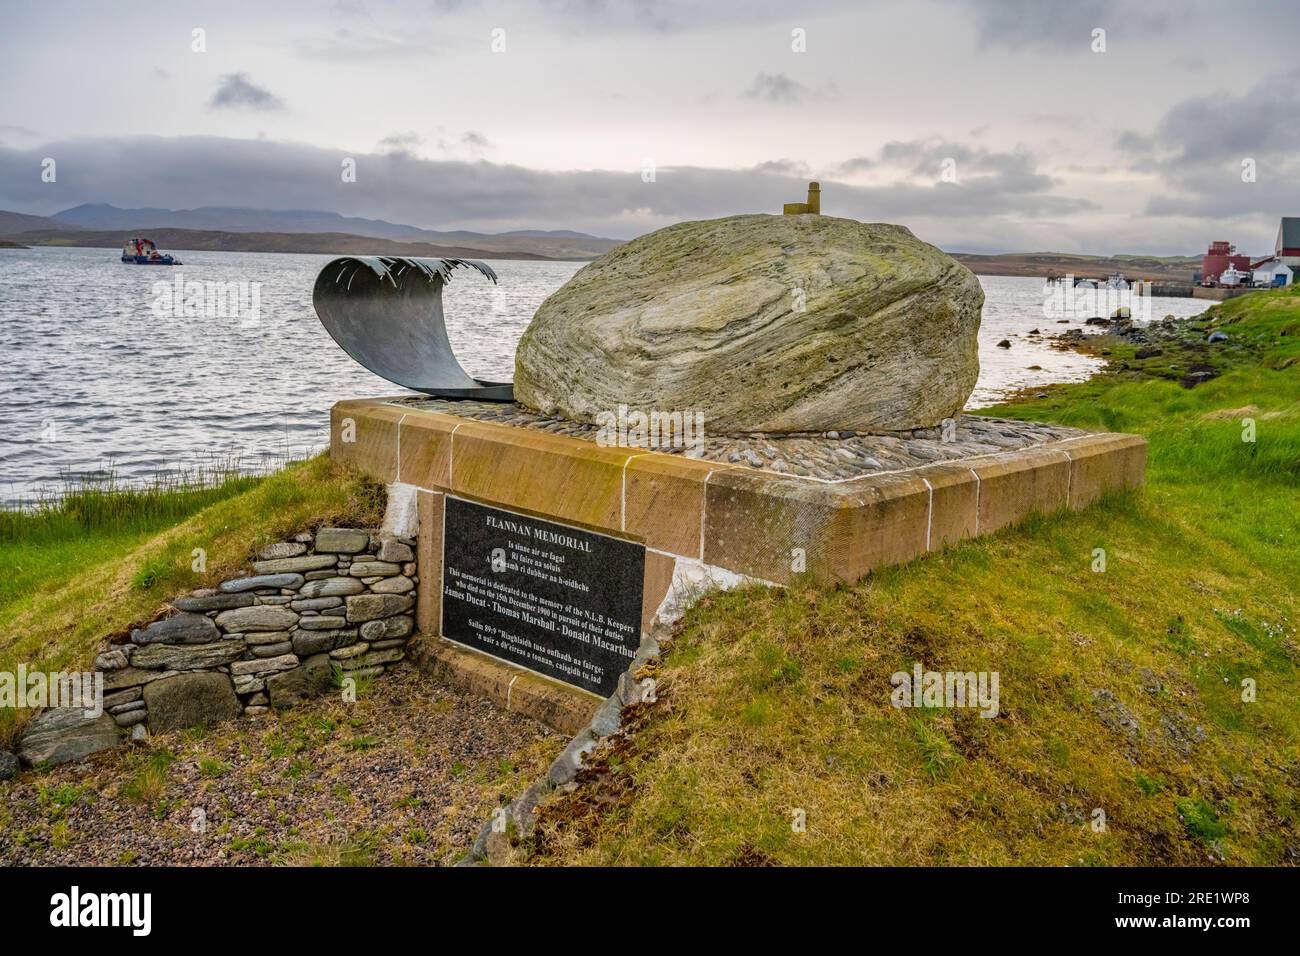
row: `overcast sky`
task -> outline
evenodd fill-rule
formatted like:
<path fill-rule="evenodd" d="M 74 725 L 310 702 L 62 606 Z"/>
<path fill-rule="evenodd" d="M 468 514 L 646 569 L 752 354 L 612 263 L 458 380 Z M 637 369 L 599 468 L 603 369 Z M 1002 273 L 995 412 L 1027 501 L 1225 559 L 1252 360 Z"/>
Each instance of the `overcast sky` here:
<path fill-rule="evenodd" d="M 1292 1 L 1260 0 L 1247 5 L 1076 0 L 901 0 L 897 2 L 617 2 L 613 0 L 294 2 L 161 3 L 157 7 L 53 1 L 5 5 L 0 36 L 0 209 L 46 215 L 83 202 L 174 208 L 214 205 L 326 210 L 441 229 L 567 228 L 624 238 L 679 220 L 779 209 L 813 177 L 822 180 L 823 213 L 906 224 L 922 238 L 954 251 L 1202 252 L 1209 239 L 1229 239 L 1251 253 L 1271 249 L 1279 215 L 1300 213 L 1300 12 Z M 41 162 L 56 160 L 56 182 L 41 181 Z M 356 182 L 341 181 L 346 158 L 356 160 Z M 1253 161 L 1254 182 L 1242 181 L 1246 160 Z"/>

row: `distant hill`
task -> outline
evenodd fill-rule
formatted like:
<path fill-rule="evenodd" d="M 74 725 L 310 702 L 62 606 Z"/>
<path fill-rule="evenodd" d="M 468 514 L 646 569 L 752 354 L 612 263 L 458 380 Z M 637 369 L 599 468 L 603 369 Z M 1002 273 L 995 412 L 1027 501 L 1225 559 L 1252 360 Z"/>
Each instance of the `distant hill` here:
<path fill-rule="evenodd" d="M 190 210 L 124 209 L 105 204 L 84 204 L 47 217 L 0 211 L 0 236 L 31 245 L 71 245 L 116 248 L 130 235 L 146 234 L 167 251 L 195 250 L 445 256 L 512 259 L 592 260 L 621 242 L 570 230 L 517 230 L 495 234 L 466 231 L 435 231 L 381 220 L 347 217 L 328 212 L 259 210 L 233 207 L 204 207 Z M 991 254 L 951 253 L 977 274 L 1039 277 L 1070 273 L 1078 277 L 1103 278 L 1116 271 L 1129 277 L 1188 283 L 1201 261 L 1200 256 L 1153 256 L 1130 254 L 1099 256 L 1051 252 Z"/>
<path fill-rule="evenodd" d="M 58 230 L 62 228 L 61 224 L 50 218 L 17 213 L 0 210 L 0 236 L 7 236 L 26 231 L 37 230 Z"/>
<path fill-rule="evenodd" d="M 549 258 L 580 259 L 595 258 L 620 242 L 569 230 L 521 230 L 492 234 L 461 230 L 438 231 L 382 220 L 343 216 L 332 212 L 301 210 L 264 210 L 235 207 L 205 207 L 183 210 L 152 208 L 123 209 L 107 204 L 83 204 L 55 214 L 51 219 L 59 227 L 87 230 L 156 233 L 166 228 L 231 233 L 326 234 L 364 236 L 398 241 L 463 246 L 500 253 L 530 253 Z"/>
<path fill-rule="evenodd" d="M 1071 274 L 1077 277 L 1104 278 L 1115 272 L 1123 273 L 1127 279 L 1148 279 L 1175 282 L 1190 282 L 1194 271 L 1201 267 L 1200 256 L 1175 256 L 1161 257 L 1125 254 L 1106 256 L 1093 256 L 1062 253 L 1041 252 L 987 255 L 949 253 L 977 274 L 1038 277 Z"/>
<path fill-rule="evenodd" d="M 248 233 L 162 228 L 147 230 L 148 235 L 163 252 L 182 253 L 186 251 L 234 251 L 288 253 L 374 255 L 542 260 L 553 258 L 536 253 L 520 251 L 499 251 L 460 245 L 405 242 L 339 233 L 288 233 L 254 232 Z M 67 246 L 120 249 L 128 232 L 118 230 L 106 231 L 59 228 L 17 233 L 10 236 L 10 240 L 34 246 Z"/>
<path fill-rule="evenodd" d="M 18 243 L 5 240 L 0 240 L 0 249 L 23 249 L 27 248 L 26 246 Z"/>

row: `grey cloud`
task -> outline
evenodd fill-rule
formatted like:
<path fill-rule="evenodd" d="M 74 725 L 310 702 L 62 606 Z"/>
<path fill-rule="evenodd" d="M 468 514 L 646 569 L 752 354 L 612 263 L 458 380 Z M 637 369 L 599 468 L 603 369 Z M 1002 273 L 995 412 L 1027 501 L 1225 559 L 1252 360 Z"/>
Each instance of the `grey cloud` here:
<path fill-rule="evenodd" d="M 326 35 L 309 35 L 296 42 L 296 52 L 304 58 L 329 62 L 379 62 L 416 57 L 431 56 L 442 48 L 423 31 L 408 32 L 400 36 L 378 30 L 341 27 Z"/>
<path fill-rule="evenodd" d="M 469 130 L 464 133 L 461 138 L 461 145 L 476 156 L 492 149 L 493 145 L 484 134 L 473 130 Z"/>
<path fill-rule="evenodd" d="M 808 175 L 786 164 L 784 170 L 659 167 L 655 183 L 643 183 L 639 169 L 551 172 L 483 161 L 421 159 L 404 152 L 356 154 L 357 182 L 342 184 L 339 177 L 344 152 L 295 143 L 210 137 L 75 139 L 24 151 L 0 148 L 0 208 L 45 213 L 85 202 L 106 202 L 125 207 L 191 208 L 206 205 L 235 205 L 271 209 L 317 209 L 436 228 L 458 227 L 493 230 L 533 227 L 570 228 L 626 238 L 673 221 L 778 210 L 803 195 Z M 1007 174 L 965 177 L 957 184 L 929 185 L 901 182 L 868 188 L 822 179 L 825 212 L 872 221 L 893 221 L 911 225 L 928 241 L 955 242 L 967 223 L 972 231 L 987 229 L 994 222 L 1056 216 L 1092 207 L 1087 201 L 1024 190 L 1014 176 Z M 33 171 L 45 155 L 57 157 L 61 174 L 58 184 L 42 184 Z M 143 154 L 152 157 L 147 171 L 129 159 Z M 1015 233 L 1004 225 L 998 237 L 1009 243 Z"/>
<path fill-rule="evenodd" d="M 741 96 L 750 99 L 758 99 L 773 103 L 792 104 L 802 102 L 811 92 L 809 88 L 782 73 L 771 73 L 759 72 L 750 86 Z"/>
<path fill-rule="evenodd" d="M 1024 149 L 1001 151 L 967 145 L 938 138 L 905 141 L 892 141 L 883 145 L 875 158 L 857 157 L 838 167 L 845 173 L 871 168 L 890 167 L 901 169 L 918 179 L 938 179 L 949 160 L 954 164 L 958 184 L 977 184 L 1000 193 L 1019 195 L 1043 193 L 1058 184 L 1053 178 L 1038 171 L 1036 158 Z M 1048 201 L 1058 211 L 1091 206 L 1061 205 L 1049 197 Z"/>
<path fill-rule="evenodd" d="M 1108 43 L 1112 33 L 1140 34 L 1145 40 L 1164 30 L 1170 22 L 1169 14 L 1152 9 L 1155 4 L 1144 4 L 1140 9 L 1111 0 L 1073 0 L 1067 3 L 1047 3 L 1042 0 L 948 0 L 950 4 L 958 5 L 974 19 L 980 44 L 986 47 L 1045 47 L 1064 48 L 1076 46 L 1082 51 L 1090 49 L 1093 28 L 1107 29 Z"/>
<path fill-rule="evenodd" d="M 379 140 L 376 148 L 380 153 L 399 152 L 412 152 L 425 142 L 424 137 L 413 131 L 391 133 Z"/>
<path fill-rule="evenodd" d="M 1190 98 L 1173 106 L 1149 132 L 1126 130 L 1118 136 L 1116 146 L 1129 160 L 1129 170 L 1154 176 L 1162 189 L 1145 204 L 1146 215 L 1171 218 L 1210 217 L 1241 223 L 1240 243 L 1259 252 L 1269 248 L 1277 216 L 1300 214 L 1300 93 L 1296 87 L 1300 69 L 1267 78 L 1247 91 Z M 1254 161 L 1255 181 L 1242 181 L 1242 162 Z"/>
<path fill-rule="evenodd" d="M 252 82 L 245 72 L 222 75 L 219 80 L 217 89 L 211 99 L 209 105 L 214 108 L 246 108 L 263 111 L 279 110 L 283 108 L 284 103 L 267 89 Z"/>
<path fill-rule="evenodd" d="M 877 164 L 877 160 L 864 156 L 850 158 L 843 161 L 834 167 L 835 173 L 839 175 L 851 175 L 874 168 Z"/>
<path fill-rule="evenodd" d="M 786 158 L 782 158 L 758 163 L 753 167 L 754 171 L 765 174 L 806 177 L 811 176 L 811 169 L 805 161 Z"/>
<path fill-rule="evenodd" d="M 795 24 L 796 20 L 816 17 L 829 11 L 855 8 L 854 0 L 807 0 L 799 5 L 796 15 L 787 0 L 744 0 L 702 3 L 697 0 L 547 0 L 539 4 L 534 0 L 518 0 L 512 3 L 493 3 L 493 9 L 510 11 L 512 15 L 541 10 L 543 21 L 550 26 L 568 33 L 599 34 L 653 33 L 668 34 L 725 30 L 765 23 Z M 784 32 L 788 38 L 788 26 Z"/>

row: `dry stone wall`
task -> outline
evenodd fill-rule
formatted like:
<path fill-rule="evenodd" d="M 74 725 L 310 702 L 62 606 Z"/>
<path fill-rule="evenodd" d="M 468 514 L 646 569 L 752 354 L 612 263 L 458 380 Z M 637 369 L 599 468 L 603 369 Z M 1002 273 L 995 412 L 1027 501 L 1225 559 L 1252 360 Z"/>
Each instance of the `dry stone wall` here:
<path fill-rule="evenodd" d="M 17 751 L 27 764 L 65 762 L 117 744 L 126 736 L 136 738 L 291 706 L 302 700 L 332 690 L 342 677 L 374 678 L 403 658 L 413 630 L 417 574 L 413 539 L 348 528 L 323 528 L 263 548 L 248 574 L 170 601 L 173 613 L 131 633 L 127 641 L 110 645 L 95 658 L 94 669 L 103 673 L 103 714 L 92 718 L 76 708 L 50 708 L 29 722 Z"/>

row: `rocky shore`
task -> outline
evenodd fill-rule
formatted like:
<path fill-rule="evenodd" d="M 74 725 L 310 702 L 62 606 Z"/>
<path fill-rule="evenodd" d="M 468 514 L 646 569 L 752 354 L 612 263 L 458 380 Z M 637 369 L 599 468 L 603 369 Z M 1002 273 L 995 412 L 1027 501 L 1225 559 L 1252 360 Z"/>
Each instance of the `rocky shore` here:
<path fill-rule="evenodd" d="M 1086 323 L 1093 331 L 1073 327 L 1055 340 L 1056 347 L 1073 350 L 1107 359 L 1109 363 L 1108 371 L 1121 374 L 1127 372 L 1174 380 L 1185 388 L 1192 388 L 1219 376 L 1229 356 L 1241 345 L 1223 328 L 1212 328 L 1209 314 L 1203 313 L 1189 318 L 1168 317 L 1140 325 L 1127 318 L 1090 318 Z"/>

